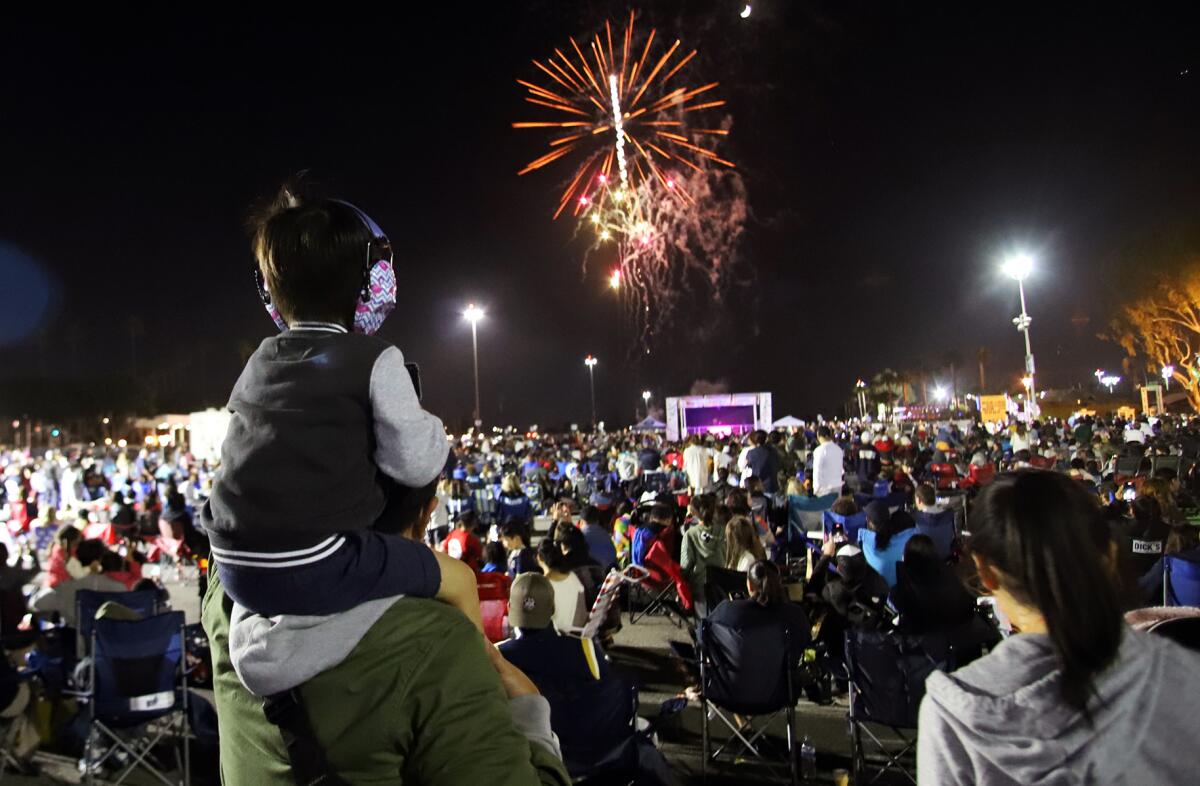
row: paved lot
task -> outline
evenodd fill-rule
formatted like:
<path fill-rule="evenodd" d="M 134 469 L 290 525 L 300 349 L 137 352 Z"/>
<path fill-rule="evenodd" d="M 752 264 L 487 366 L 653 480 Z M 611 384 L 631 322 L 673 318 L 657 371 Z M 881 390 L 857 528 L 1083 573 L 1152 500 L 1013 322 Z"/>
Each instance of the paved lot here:
<path fill-rule="evenodd" d="M 617 633 L 609 655 L 615 667 L 640 685 L 640 714 L 651 722 L 656 721 L 662 701 L 681 695 L 690 680 L 670 653 L 669 641 L 689 642 L 688 634 L 662 617 L 649 617 L 632 626 L 626 613 L 622 630 Z M 802 699 L 797 714 L 797 740 L 807 735 L 817 750 L 818 783 L 832 783 L 835 768 L 849 768 L 849 749 L 844 706 L 818 706 Z M 701 783 L 701 718 L 698 703 L 692 702 L 684 712 L 656 725 L 662 751 L 684 783 Z M 750 762 L 736 763 L 728 758 L 708 770 L 708 784 L 787 783 L 787 767 L 766 768 Z M 79 782 L 74 761 L 53 757 L 43 757 L 44 776 L 34 779 L 5 776 L 4 782 L 18 785 Z M 199 600 L 195 585 L 176 582 L 168 579 L 167 584 L 174 608 L 184 611 L 189 623 L 199 620 Z M 768 732 L 782 745 L 784 731 L 782 717 Z M 908 782 L 897 778 L 882 778 L 880 784 Z M 150 782 L 139 778 L 130 780 L 135 784 Z"/>

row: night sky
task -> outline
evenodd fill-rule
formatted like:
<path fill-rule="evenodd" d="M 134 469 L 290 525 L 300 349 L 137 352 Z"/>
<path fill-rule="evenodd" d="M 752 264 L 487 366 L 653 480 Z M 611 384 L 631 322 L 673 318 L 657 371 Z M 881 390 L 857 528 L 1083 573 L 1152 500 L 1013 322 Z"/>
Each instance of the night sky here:
<path fill-rule="evenodd" d="M 567 167 L 515 176 L 546 140 L 508 125 L 527 116 L 516 79 L 537 76 L 529 60 L 628 12 L 628 4 L 539 2 L 438 5 L 391 20 L 341 13 L 259 19 L 147 19 L 3 26 L 0 44 L 0 414 L 151 407 L 162 413 L 223 404 L 246 352 L 274 329 L 253 292 L 243 221 L 248 206 L 301 168 L 326 190 L 362 205 L 386 229 L 397 248 L 401 303 L 381 333 L 422 366 L 427 406 L 453 424 L 465 422 L 472 405 L 470 330 L 458 312 L 471 300 L 488 310 L 480 334 L 484 418 L 489 422 L 549 425 L 588 420 L 586 354 L 594 352 L 601 417 L 627 423 L 647 386 L 658 395 L 686 394 L 696 380 L 724 380 L 732 390 L 775 392 L 775 413 L 803 415 L 840 408 L 854 380 L 887 366 L 936 369 L 952 351 L 962 358 L 960 386 L 977 386 L 976 350 L 990 348 L 989 388 L 1016 381 L 1024 348 L 1010 321 L 1017 311 L 1016 287 L 996 273 L 1005 252 L 1034 252 L 1039 268 L 1026 285 L 1042 387 L 1085 382 L 1097 366 L 1119 364 L 1120 349 L 1098 340 L 1116 293 L 1114 269 L 1149 248 L 1188 247 L 1200 221 L 1200 26 L 1183 4 L 1055 11 L 1044 4 L 756 2 L 750 19 L 739 19 L 742 2 L 662 2 L 638 6 L 646 22 L 702 51 L 690 67 L 695 82 L 719 80 L 734 126 L 721 152 L 738 163 L 753 211 L 739 254 L 746 280 L 718 307 L 693 303 L 646 354 L 633 350 L 599 264 L 582 273 L 583 246 L 570 220 L 550 221 Z"/>

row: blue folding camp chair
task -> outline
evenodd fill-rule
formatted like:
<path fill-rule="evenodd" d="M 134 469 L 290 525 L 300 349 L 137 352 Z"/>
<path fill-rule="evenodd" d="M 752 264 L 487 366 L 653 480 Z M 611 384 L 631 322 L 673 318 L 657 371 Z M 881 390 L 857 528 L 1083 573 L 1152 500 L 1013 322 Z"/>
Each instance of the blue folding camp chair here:
<path fill-rule="evenodd" d="M 123 768 L 115 779 L 106 779 L 107 783 L 120 784 L 136 769 L 141 768 L 168 786 L 190 786 L 190 763 L 187 694 L 184 663 L 184 613 L 170 612 L 137 621 L 95 620 L 91 630 L 91 651 L 90 683 L 80 699 L 87 704 L 88 738 L 85 754 L 87 783 L 93 784 L 97 775 L 108 761 L 124 759 Z M 171 780 L 154 756 L 157 745 L 168 741 L 173 743 L 178 780 Z"/>
<path fill-rule="evenodd" d="M 787 504 L 789 529 L 790 536 L 803 540 L 807 538 L 807 532 L 820 527 L 823 513 L 829 510 L 838 498 L 838 494 L 830 494 L 822 497 L 812 497 L 800 495 L 789 495 Z"/>
<path fill-rule="evenodd" d="M 917 532 L 928 536 L 933 542 L 939 556 L 943 559 L 949 559 L 952 553 L 954 538 L 956 537 L 955 520 L 956 513 L 953 509 L 932 513 L 919 511 L 914 514 Z"/>
<path fill-rule="evenodd" d="M 1163 606 L 1200 606 L 1200 562 L 1191 560 L 1179 555 L 1168 555 L 1163 558 Z"/>
<path fill-rule="evenodd" d="M 865 511 L 843 516 L 826 510 L 823 514 L 823 530 L 826 538 L 830 537 L 836 529 L 840 529 L 845 533 L 847 542 L 852 544 L 858 542 L 858 533 L 867 524 L 867 515 Z"/>
<path fill-rule="evenodd" d="M 144 618 L 156 615 L 159 610 L 159 596 L 157 590 L 143 590 L 135 592 L 106 592 L 87 590 L 78 590 L 76 594 L 76 622 L 79 645 L 76 650 L 81 656 L 89 653 L 95 615 L 104 603 L 113 602 L 124 606 Z"/>

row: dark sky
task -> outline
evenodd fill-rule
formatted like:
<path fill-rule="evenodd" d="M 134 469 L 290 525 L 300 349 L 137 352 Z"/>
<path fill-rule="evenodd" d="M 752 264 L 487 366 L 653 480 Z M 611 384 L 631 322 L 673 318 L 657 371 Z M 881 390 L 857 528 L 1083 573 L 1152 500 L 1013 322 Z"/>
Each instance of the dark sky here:
<path fill-rule="evenodd" d="M 702 53 L 690 67 L 698 80 L 719 79 L 735 125 L 723 152 L 739 164 L 753 211 L 740 251 L 751 281 L 731 294 L 725 307 L 684 312 L 648 355 L 627 361 L 629 339 L 598 266 L 581 275 L 583 250 L 569 221 L 550 222 L 564 169 L 515 176 L 546 140 L 508 125 L 526 115 L 515 79 L 536 76 L 529 61 L 625 12 L 627 4 L 539 2 L 440 5 L 393 20 L 324 13 L 310 18 L 57 21 L 41 26 L 6 25 L 0 33 L 0 413 L 31 408 L 30 390 L 86 390 L 132 377 L 131 322 L 136 324 L 137 385 L 161 411 L 222 404 L 240 368 L 240 352 L 274 330 L 250 286 L 250 258 L 241 224 L 247 207 L 294 171 L 307 168 L 326 189 L 362 205 L 390 233 L 399 254 L 400 307 L 381 333 L 422 365 L 428 406 L 454 423 L 471 412 L 470 334 L 458 311 L 472 299 L 489 310 L 480 332 L 484 415 L 489 421 L 555 424 L 588 418 L 585 353 L 599 355 L 596 379 L 602 417 L 627 421 L 645 386 L 665 395 L 686 393 L 695 379 L 724 379 L 734 390 L 773 390 L 776 413 L 804 414 L 839 407 L 854 379 L 890 367 L 937 366 L 950 351 L 964 358 L 961 385 L 977 385 L 976 350 L 989 346 L 992 380 L 1015 381 L 1021 362 L 1015 287 L 995 272 L 1005 252 L 1026 248 L 1039 259 L 1027 293 L 1042 384 L 1068 385 L 1119 359 L 1119 350 L 1098 340 L 1113 293 L 1105 278 L 1112 262 L 1163 238 L 1195 234 L 1200 208 L 1200 27 L 1184 4 L 1068 10 L 1042 4 L 828 3 L 764 0 L 742 21 L 739 2 L 664 2 L 639 6 L 646 18 Z"/>

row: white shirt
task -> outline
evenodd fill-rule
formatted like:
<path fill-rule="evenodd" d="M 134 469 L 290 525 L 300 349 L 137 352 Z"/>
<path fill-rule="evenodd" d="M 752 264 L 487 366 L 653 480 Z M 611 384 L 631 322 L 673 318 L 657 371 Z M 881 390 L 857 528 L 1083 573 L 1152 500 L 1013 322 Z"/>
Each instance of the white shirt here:
<path fill-rule="evenodd" d="M 844 474 L 844 452 L 835 442 L 824 442 L 817 447 L 813 454 L 813 492 L 815 496 L 822 496 L 841 492 Z"/>
<path fill-rule="evenodd" d="M 753 552 L 749 551 L 744 551 L 740 557 L 737 564 L 736 569 L 739 572 L 748 572 L 751 567 L 757 562 L 757 559 Z"/>
<path fill-rule="evenodd" d="M 690 488 L 696 493 L 705 493 L 711 485 L 711 477 L 708 464 L 712 451 L 708 448 L 697 443 L 686 448 L 683 453 L 683 467 L 689 481 Z"/>
<path fill-rule="evenodd" d="M 713 459 L 713 477 L 714 483 L 718 478 L 718 470 L 722 468 L 729 469 L 732 465 L 734 460 L 729 453 L 722 451 L 714 452 Z"/>
<path fill-rule="evenodd" d="M 1030 442 L 1028 434 L 1023 435 L 1019 433 L 1015 432 L 1011 436 L 1010 441 L 1012 452 L 1015 453 L 1021 450 L 1026 450 L 1030 449 Z"/>
<path fill-rule="evenodd" d="M 555 611 L 552 619 L 554 627 L 560 632 L 564 632 L 576 627 L 581 627 L 587 622 L 587 611 L 584 607 L 584 588 L 578 577 L 573 573 L 568 573 L 566 578 L 561 580 L 549 579 L 554 592 Z"/>

